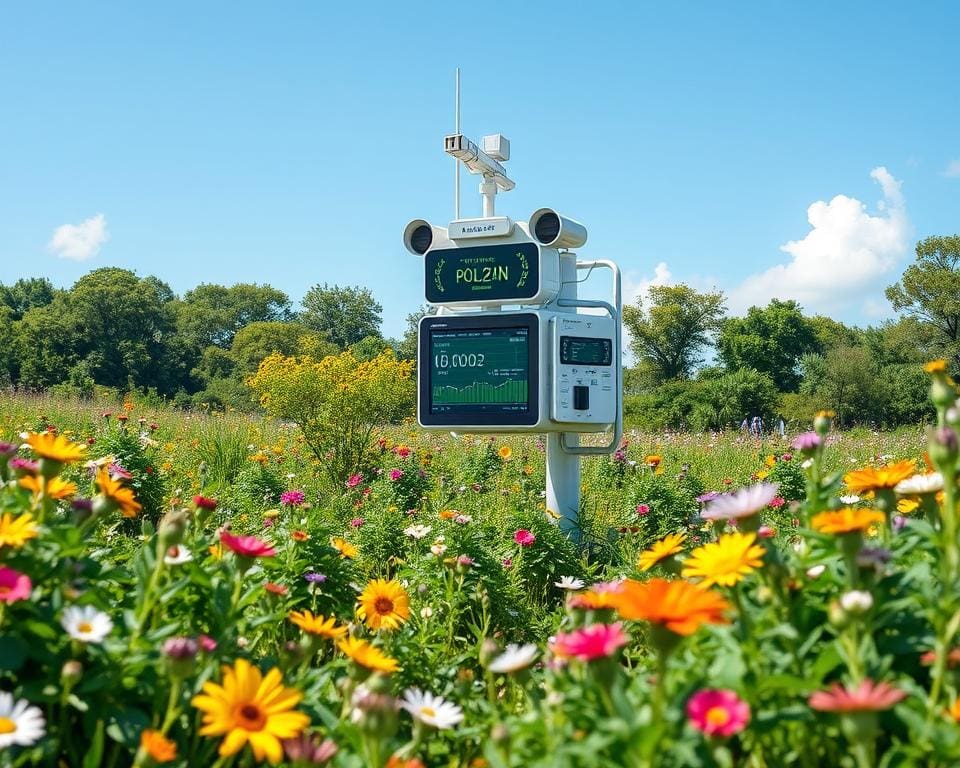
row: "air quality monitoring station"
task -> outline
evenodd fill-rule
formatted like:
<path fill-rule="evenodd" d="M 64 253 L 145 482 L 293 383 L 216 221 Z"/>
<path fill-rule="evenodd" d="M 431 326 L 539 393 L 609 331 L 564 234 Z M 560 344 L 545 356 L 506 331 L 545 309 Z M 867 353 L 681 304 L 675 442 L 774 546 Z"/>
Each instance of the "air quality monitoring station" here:
<path fill-rule="evenodd" d="M 503 166 L 510 158 L 510 143 L 503 135 L 484 136 L 479 146 L 460 132 L 460 86 L 457 72 L 455 133 L 444 138 L 444 151 L 455 160 L 454 218 L 445 227 L 415 218 L 403 231 L 405 249 L 424 260 L 424 296 L 433 311 L 420 321 L 418 337 L 418 421 L 422 428 L 470 433 L 540 433 L 546 437 L 546 508 L 558 516 L 562 527 L 576 537 L 579 531 L 580 458 L 612 453 L 622 437 L 621 282 L 619 267 L 611 260 L 580 260 L 575 252 L 587 242 L 587 230 L 582 224 L 544 206 L 523 222 L 495 214 L 496 194 L 516 187 Z M 460 217 L 460 172 L 462 167 L 481 178 L 482 217 Z M 597 269 L 610 274 L 610 294 L 605 298 L 580 298 L 579 285 Z"/>

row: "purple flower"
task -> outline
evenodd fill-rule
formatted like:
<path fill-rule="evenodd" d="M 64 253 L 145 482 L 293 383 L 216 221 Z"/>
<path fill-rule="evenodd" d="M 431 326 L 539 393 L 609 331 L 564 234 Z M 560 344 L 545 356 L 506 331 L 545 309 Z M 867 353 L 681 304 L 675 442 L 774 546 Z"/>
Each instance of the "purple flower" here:
<path fill-rule="evenodd" d="M 290 490 L 292 491 L 287 491 L 281 494 L 281 504 L 288 506 L 298 506 L 304 503 L 305 499 L 305 493 L 301 490 Z"/>
<path fill-rule="evenodd" d="M 324 765 L 337 753 L 338 749 L 336 743 L 329 739 L 323 739 L 318 735 L 304 733 L 297 737 L 283 740 L 282 744 L 287 758 L 291 761 L 311 765 Z"/>
<path fill-rule="evenodd" d="M 803 452 L 811 452 L 821 445 L 822 439 L 816 432 L 810 431 L 796 436 L 791 444 L 794 449 Z"/>
<path fill-rule="evenodd" d="M 893 515 L 892 522 L 892 527 L 895 532 L 899 532 L 906 526 L 908 522 L 908 518 L 902 515 Z"/>
<path fill-rule="evenodd" d="M 460 555 L 457 559 L 457 563 L 461 566 L 466 568 L 472 566 L 475 562 L 472 558 L 467 555 Z"/>
<path fill-rule="evenodd" d="M 192 659 L 197 655 L 199 648 L 197 641 L 188 637 L 173 637 L 166 640 L 163 646 L 163 651 L 166 656 L 177 660 Z"/>
<path fill-rule="evenodd" d="M 695 498 L 698 503 L 706 503 L 712 501 L 717 498 L 720 494 L 715 491 L 710 491 Z"/>
<path fill-rule="evenodd" d="M 320 584 L 324 583 L 327 579 L 326 575 L 322 573 L 312 571 L 308 571 L 304 574 L 304 578 L 308 583 L 315 584 Z"/>
<path fill-rule="evenodd" d="M 35 475 L 39 470 L 39 463 L 25 458 L 15 457 L 9 461 L 9 465 L 12 470 L 19 475 Z"/>
<path fill-rule="evenodd" d="M 81 512 L 92 512 L 93 506 L 93 502 L 91 499 L 81 498 L 76 498 L 71 503 L 71 507 L 74 511 Z"/>
<path fill-rule="evenodd" d="M 111 477 L 115 480 L 129 480 L 133 478 L 133 475 L 118 463 L 115 462 L 110 464 L 108 470 Z"/>
<path fill-rule="evenodd" d="M 11 443 L 0 441 L 0 458 L 6 458 L 12 456 L 16 453 L 18 449 L 17 445 Z"/>

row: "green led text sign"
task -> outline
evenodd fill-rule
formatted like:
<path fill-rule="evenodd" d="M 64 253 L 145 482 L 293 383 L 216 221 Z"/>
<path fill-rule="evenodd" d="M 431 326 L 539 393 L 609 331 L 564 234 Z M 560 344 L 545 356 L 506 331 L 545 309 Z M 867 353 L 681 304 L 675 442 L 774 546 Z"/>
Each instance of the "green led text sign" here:
<path fill-rule="evenodd" d="M 535 243 L 523 243 L 488 245 L 427 251 L 425 258 L 425 295 L 428 303 L 443 304 L 455 302 L 526 300 L 536 296 L 540 288 L 539 261 L 539 248 Z"/>

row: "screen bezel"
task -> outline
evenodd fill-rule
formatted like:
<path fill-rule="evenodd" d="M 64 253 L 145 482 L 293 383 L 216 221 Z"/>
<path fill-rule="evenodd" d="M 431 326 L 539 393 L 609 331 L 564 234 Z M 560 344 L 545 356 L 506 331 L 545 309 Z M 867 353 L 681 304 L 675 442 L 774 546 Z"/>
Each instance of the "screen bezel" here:
<path fill-rule="evenodd" d="M 576 336 L 568 334 L 561 334 L 558 339 L 560 363 L 564 365 L 578 365 L 587 366 L 610 367 L 613 363 L 613 340 L 606 337 L 594 337 Z M 608 362 L 587 362 L 574 360 L 564 357 L 563 348 L 563 339 L 568 339 L 581 342 L 596 342 L 609 345 L 609 355 Z"/>
<path fill-rule="evenodd" d="M 495 316 L 429 316 L 422 319 L 419 327 L 418 350 L 418 419 L 421 426 L 470 427 L 517 426 L 533 426 L 539 422 L 540 408 L 540 337 L 539 318 L 533 313 L 504 314 Z M 528 333 L 528 387 L 527 408 L 526 412 L 502 413 L 451 412 L 431 413 L 432 374 L 430 364 L 431 334 L 433 330 L 447 331 L 505 329 L 506 328 L 526 328 Z"/>

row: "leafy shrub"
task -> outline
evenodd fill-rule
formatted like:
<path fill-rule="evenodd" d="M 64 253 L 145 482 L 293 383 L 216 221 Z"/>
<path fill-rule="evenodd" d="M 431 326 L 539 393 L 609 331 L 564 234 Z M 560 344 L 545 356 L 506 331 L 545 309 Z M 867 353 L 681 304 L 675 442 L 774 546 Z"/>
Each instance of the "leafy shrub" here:
<path fill-rule="evenodd" d="M 97 445 L 101 455 L 112 456 L 121 467 L 134 476 L 129 482 L 143 508 L 144 514 L 152 521 L 156 521 L 163 509 L 167 490 L 161 475 L 157 470 L 157 463 L 149 444 L 149 440 L 142 438 L 138 432 L 126 424 L 116 424 L 103 430 L 97 437 Z"/>
<path fill-rule="evenodd" d="M 779 494 L 785 501 L 798 501 L 804 498 L 806 491 L 806 482 L 801 465 L 801 458 L 792 456 L 790 460 L 784 460 L 781 455 L 776 461 L 766 477 L 766 481 L 778 484 L 779 488 Z"/>
<path fill-rule="evenodd" d="M 648 509 L 639 522 L 641 529 L 641 542 L 643 546 L 668 534 L 686 529 L 689 523 L 697 518 L 700 508 L 695 496 L 692 492 L 693 486 L 685 481 L 681 482 L 664 474 L 657 474 L 650 472 L 643 472 L 638 474 L 630 487 L 632 506 L 645 505 Z"/>

